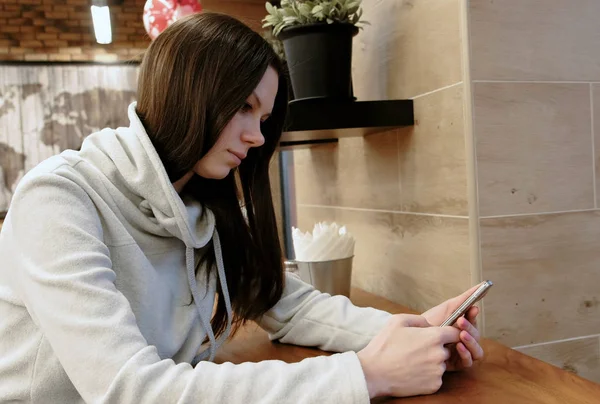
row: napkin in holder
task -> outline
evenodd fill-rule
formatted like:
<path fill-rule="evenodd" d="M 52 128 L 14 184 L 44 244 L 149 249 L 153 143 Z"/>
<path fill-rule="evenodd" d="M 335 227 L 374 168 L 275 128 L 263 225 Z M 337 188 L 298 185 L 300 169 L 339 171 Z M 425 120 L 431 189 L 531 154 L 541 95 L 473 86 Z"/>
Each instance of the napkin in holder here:
<path fill-rule="evenodd" d="M 349 297 L 350 293 L 355 240 L 353 236 L 348 232 L 345 226 L 340 227 L 335 223 L 329 224 L 325 222 L 316 223 L 312 232 L 303 233 L 297 228 L 292 229 L 293 242 L 296 259 L 292 261 L 285 261 L 286 269 L 297 273 L 302 280 L 312 285 L 319 291 L 333 295 L 343 295 Z"/>

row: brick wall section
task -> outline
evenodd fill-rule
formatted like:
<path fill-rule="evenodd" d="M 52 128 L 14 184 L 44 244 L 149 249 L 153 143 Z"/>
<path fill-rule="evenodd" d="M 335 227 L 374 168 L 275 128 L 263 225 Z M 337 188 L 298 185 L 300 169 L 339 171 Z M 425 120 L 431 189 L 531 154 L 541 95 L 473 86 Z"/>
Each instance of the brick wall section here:
<path fill-rule="evenodd" d="M 143 25 L 142 14 L 145 0 L 124 0 L 118 5 L 110 5 L 113 40 L 111 44 L 101 45 L 96 42 L 94 34 L 90 8 L 91 0 L 0 0 L 0 61 L 14 60 L 27 61 L 94 61 L 107 62 L 134 59 L 142 53 L 150 42 Z"/>

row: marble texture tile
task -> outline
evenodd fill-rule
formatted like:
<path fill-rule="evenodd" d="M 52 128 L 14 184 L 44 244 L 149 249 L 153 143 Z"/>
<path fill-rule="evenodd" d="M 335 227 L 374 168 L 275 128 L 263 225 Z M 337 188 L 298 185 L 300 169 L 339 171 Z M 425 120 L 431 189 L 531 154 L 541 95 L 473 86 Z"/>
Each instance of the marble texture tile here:
<path fill-rule="evenodd" d="M 516 349 L 525 354 L 536 358 L 592 381 L 596 383 L 600 383 L 600 338 L 597 336 L 587 338 L 583 338 L 574 340 L 562 341 L 535 346 L 527 346 Z"/>
<path fill-rule="evenodd" d="M 369 100 L 410 98 L 462 81 L 460 21 L 460 0 L 385 0 L 375 1 L 369 0 L 361 3 L 364 11 L 363 19 L 371 23 L 353 39 L 353 69 L 354 91 L 359 100 Z"/>
<path fill-rule="evenodd" d="M 278 229 L 278 233 L 282 249 L 284 249 L 283 214 L 281 196 L 280 170 L 279 157 L 279 151 L 276 151 L 270 163 L 269 172 L 273 202 Z"/>
<path fill-rule="evenodd" d="M 600 10 L 600 3 L 596 0 L 579 0 L 575 3 L 568 0 L 505 0 L 501 1 L 479 0 L 470 0 L 469 5 L 470 39 L 471 45 L 471 74 L 473 80 L 568 81 L 600 81 L 600 53 L 593 51 L 600 40 L 600 25 L 597 21 Z"/>
<path fill-rule="evenodd" d="M 335 206 L 339 204 L 339 199 L 337 187 L 339 172 L 338 168 L 339 164 L 340 146 L 336 144 L 326 144 L 304 149 L 293 149 L 295 194 L 297 204 L 309 204 Z"/>
<path fill-rule="evenodd" d="M 340 140 L 338 145 L 324 145 L 294 151 L 294 166 L 297 204 L 305 204 L 350 207 L 368 209 L 395 210 L 399 208 L 400 189 L 398 175 L 398 159 L 397 130 L 370 135 L 366 137 L 345 138 Z"/>
<path fill-rule="evenodd" d="M 589 209 L 594 207 L 593 166 L 591 131 L 590 95 L 589 84 L 496 83 L 474 83 L 474 133 L 476 145 L 480 216 L 489 216 Z"/>
<path fill-rule="evenodd" d="M 484 300 L 486 335 L 508 346 L 519 346 L 596 334 L 600 334 L 600 253 L 597 245 L 600 238 L 600 211 L 480 219 L 482 274 L 484 279 L 491 279 L 496 284 Z"/>
<path fill-rule="evenodd" d="M 594 140 L 594 159 L 595 183 L 596 203 L 596 207 L 600 207 L 600 84 L 597 83 L 592 85 L 592 102 L 593 108 L 592 112 Z"/>
<path fill-rule="evenodd" d="M 467 168 L 466 156 L 463 108 L 463 85 L 457 85 L 414 99 L 414 106 L 416 123 L 414 127 L 404 128 L 399 131 L 399 153 L 401 201 L 401 210 L 405 212 L 416 212 L 464 216 L 468 215 Z"/>

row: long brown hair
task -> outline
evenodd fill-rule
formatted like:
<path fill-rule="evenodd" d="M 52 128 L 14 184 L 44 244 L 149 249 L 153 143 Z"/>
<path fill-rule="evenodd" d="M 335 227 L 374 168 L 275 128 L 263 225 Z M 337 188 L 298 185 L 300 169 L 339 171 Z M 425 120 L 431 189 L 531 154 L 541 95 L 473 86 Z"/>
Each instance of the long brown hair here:
<path fill-rule="evenodd" d="M 194 175 L 182 192 L 191 195 L 214 213 L 222 247 L 226 276 L 234 317 L 234 331 L 247 320 L 259 318 L 280 299 L 283 291 L 282 253 L 278 235 L 270 185 L 269 164 L 280 139 L 287 109 L 288 93 L 285 68 L 271 46 L 257 33 L 233 17 L 214 13 L 203 13 L 189 16 L 177 21 L 159 35 L 146 51 L 139 72 L 137 111 L 165 167 L 171 181 L 174 182 L 190 171 L 199 159 L 209 151 L 226 125 L 241 108 L 260 81 L 270 65 L 279 73 L 279 86 L 271 116 L 260 126 L 266 143 L 258 148 L 251 148 L 242 164 L 222 180 L 210 180 Z M 223 294 L 219 288 L 217 309 L 211 321 L 215 335 L 224 333 L 227 319 Z M 205 264 L 209 272 L 215 270 L 215 258 L 211 248 L 199 264 Z"/>

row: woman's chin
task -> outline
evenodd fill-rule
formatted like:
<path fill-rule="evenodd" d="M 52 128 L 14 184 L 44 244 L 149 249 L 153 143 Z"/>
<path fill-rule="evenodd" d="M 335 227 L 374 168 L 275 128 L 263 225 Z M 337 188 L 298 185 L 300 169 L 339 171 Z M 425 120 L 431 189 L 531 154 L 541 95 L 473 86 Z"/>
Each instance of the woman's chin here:
<path fill-rule="evenodd" d="M 226 178 L 232 170 L 236 168 L 235 164 L 229 163 L 231 164 L 209 165 L 195 166 L 194 172 L 201 177 L 208 179 L 220 180 Z"/>
<path fill-rule="evenodd" d="M 231 170 L 227 170 L 227 172 L 224 172 L 219 175 L 214 175 L 216 176 L 212 179 L 220 180 L 224 179 L 229 175 L 230 171 Z"/>
<path fill-rule="evenodd" d="M 207 179 L 220 180 L 225 179 L 229 174 L 231 170 L 231 169 L 227 167 L 220 170 L 211 170 L 210 172 L 202 174 L 201 176 Z"/>

